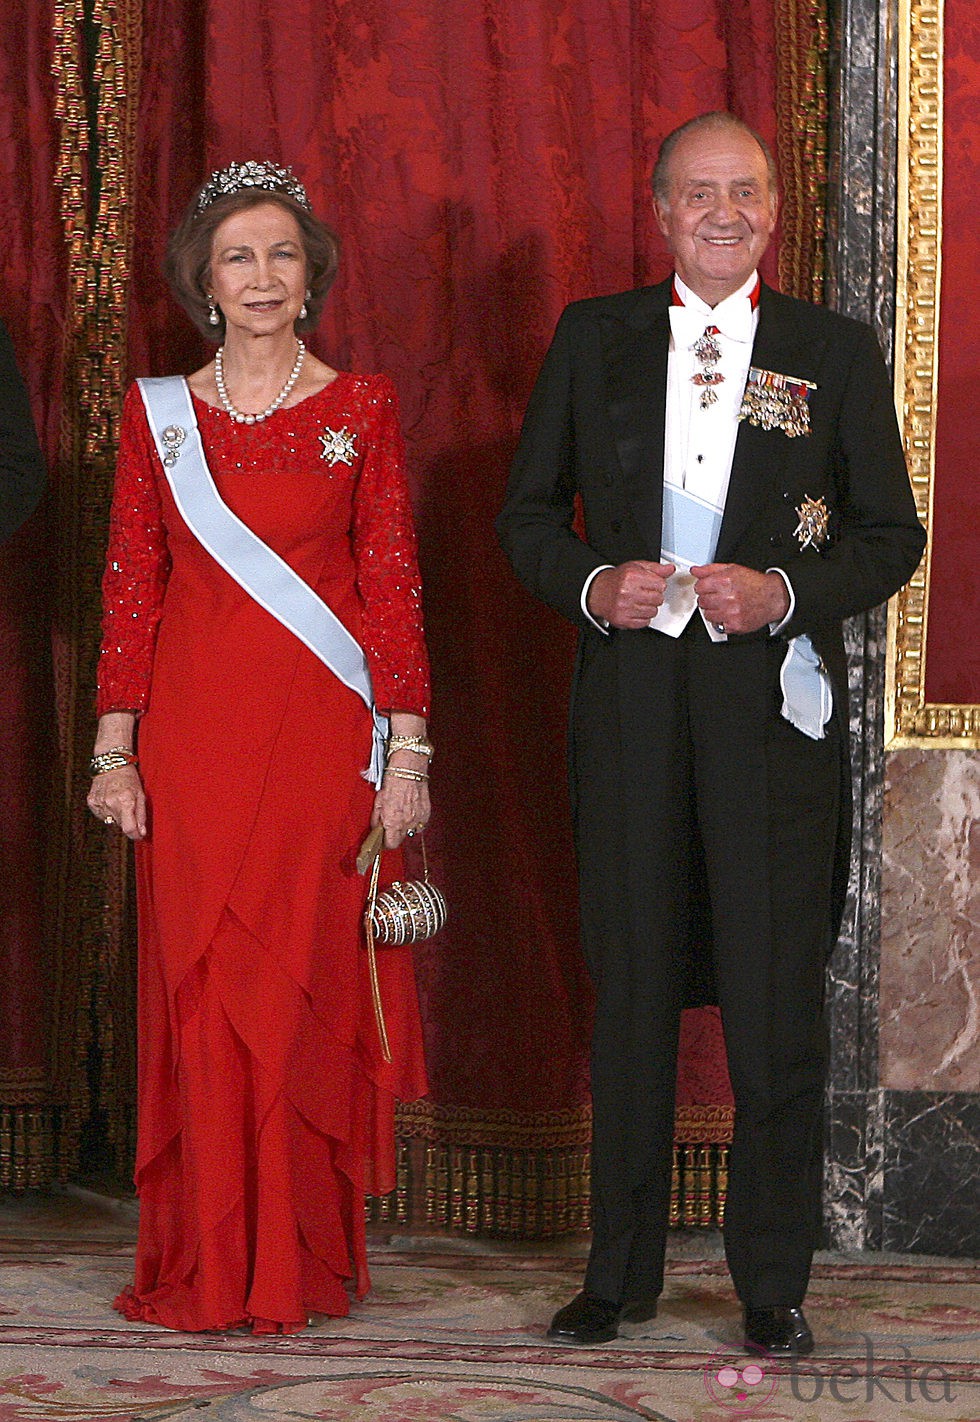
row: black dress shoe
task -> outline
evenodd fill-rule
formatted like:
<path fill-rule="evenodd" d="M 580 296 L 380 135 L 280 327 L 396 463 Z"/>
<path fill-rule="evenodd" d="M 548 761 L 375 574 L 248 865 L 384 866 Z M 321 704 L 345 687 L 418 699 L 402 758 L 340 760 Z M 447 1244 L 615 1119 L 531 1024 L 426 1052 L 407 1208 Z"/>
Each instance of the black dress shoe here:
<path fill-rule="evenodd" d="M 620 1306 L 583 1291 L 555 1314 L 547 1333 L 550 1340 L 568 1344 L 593 1345 L 611 1341 L 617 1337 Z"/>
<path fill-rule="evenodd" d="M 574 1299 L 555 1314 L 547 1333 L 549 1340 L 565 1343 L 589 1346 L 611 1341 L 617 1337 L 619 1322 L 640 1323 L 656 1317 L 657 1298 L 631 1300 L 619 1306 L 583 1290 Z"/>
<path fill-rule="evenodd" d="M 776 1306 L 764 1308 L 745 1309 L 744 1346 L 751 1351 L 775 1355 L 803 1356 L 812 1352 L 814 1347 L 814 1339 L 801 1308 Z"/>

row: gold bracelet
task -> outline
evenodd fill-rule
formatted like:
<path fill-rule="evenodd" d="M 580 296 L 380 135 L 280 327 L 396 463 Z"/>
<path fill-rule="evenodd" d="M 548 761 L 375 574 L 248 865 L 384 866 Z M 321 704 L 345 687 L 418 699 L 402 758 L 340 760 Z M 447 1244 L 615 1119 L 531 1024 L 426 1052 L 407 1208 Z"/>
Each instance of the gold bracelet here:
<path fill-rule="evenodd" d="M 138 764 L 138 758 L 132 749 L 124 747 L 116 747 L 93 755 L 89 763 L 89 770 L 93 778 L 109 771 Z"/>
<path fill-rule="evenodd" d="M 428 781 L 429 777 L 426 772 L 417 771 L 402 767 L 388 765 L 384 773 L 393 777 L 416 782 Z"/>
<path fill-rule="evenodd" d="M 434 747 L 432 743 L 423 737 L 416 735 L 390 735 L 387 743 L 386 756 L 390 758 L 391 754 L 398 750 L 408 750 L 424 756 L 430 761 L 434 754 Z"/>

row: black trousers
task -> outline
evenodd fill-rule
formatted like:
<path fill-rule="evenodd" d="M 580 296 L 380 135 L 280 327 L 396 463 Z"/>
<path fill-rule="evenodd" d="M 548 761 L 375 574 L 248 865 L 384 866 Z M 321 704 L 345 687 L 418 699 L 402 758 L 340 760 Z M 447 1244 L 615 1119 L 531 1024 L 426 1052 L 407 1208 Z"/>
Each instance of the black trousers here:
<path fill-rule="evenodd" d="M 616 635 L 641 639 L 628 648 L 596 645 L 582 665 L 572 713 L 573 794 L 582 906 L 583 943 L 598 995 L 592 1054 L 593 1133 L 593 1239 L 585 1287 L 614 1303 L 658 1294 L 662 1287 L 670 1187 L 679 1018 L 693 940 L 708 936 L 736 1106 L 724 1232 L 727 1260 L 738 1296 L 749 1307 L 800 1304 L 805 1293 L 819 1225 L 823 1092 L 827 1054 L 823 1008 L 832 872 L 840 790 L 840 735 L 833 720 L 825 739 L 814 742 L 781 718 L 778 673 L 787 645 L 779 639 L 738 639 L 712 644 L 697 614 L 679 640 L 652 631 Z"/>

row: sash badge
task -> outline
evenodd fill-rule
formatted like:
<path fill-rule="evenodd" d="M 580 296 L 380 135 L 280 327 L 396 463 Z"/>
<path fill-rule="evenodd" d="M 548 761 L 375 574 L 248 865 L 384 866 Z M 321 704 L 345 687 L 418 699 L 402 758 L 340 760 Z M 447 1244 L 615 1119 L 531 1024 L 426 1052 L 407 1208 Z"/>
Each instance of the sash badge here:
<path fill-rule="evenodd" d="M 332 466 L 341 463 L 351 467 L 356 455 L 357 432 L 348 432 L 346 426 L 336 431 L 325 426 L 324 433 L 318 436 L 323 447 L 320 457 Z"/>
<path fill-rule="evenodd" d="M 794 532 L 800 545 L 801 551 L 809 547 L 819 549 L 827 543 L 830 513 L 823 498 L 813 499 L 805 495 L 802 503 L 795 510 L 800 520 Z"/>

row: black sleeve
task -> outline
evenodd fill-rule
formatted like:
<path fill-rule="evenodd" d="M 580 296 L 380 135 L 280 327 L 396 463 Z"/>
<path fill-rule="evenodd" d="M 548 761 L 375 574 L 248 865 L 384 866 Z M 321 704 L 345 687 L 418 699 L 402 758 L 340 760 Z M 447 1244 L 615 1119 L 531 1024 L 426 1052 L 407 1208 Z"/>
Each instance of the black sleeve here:
<path fill-rule="evenodd" d="M 502 546 L 520 580 L 540 599 L 581 628 L 591 626 L 581 609 L 581 593 L 589 574 L 607 564 L 574 531 L 577 467 L 574 432 L 574 355 L 576 340 L 568 307 L 559 322 L 530 400 L 511 472 L 504 505 L 495 525 Z"/>
<path fill-rule="evenodd" d="M 843 374 L 843 393 L 837 419 L 837 435 L 833 454 L 836 481 L 841 497 L 839 530 L 830 547 L 818 558 L 804 556 L 785 566 L 796 596 L 795 612 L 781 635 L 790 638 L 826 621 L 836 622 L 883 603 L 914 574 L 926 542 L 925 532 L 918 520 L 898 426 L 890 382 L 876 337 L 870 327 L 862 326 Z"/>
<path fill-rule="evenodd" d="M 6 542 L 28 518 L 38 505 L 46 484 L 46 471 L 34 426 L 26 390 L 17 367 L 14 351 L 7 330 L 0 324 L 0 543 Z"/>

